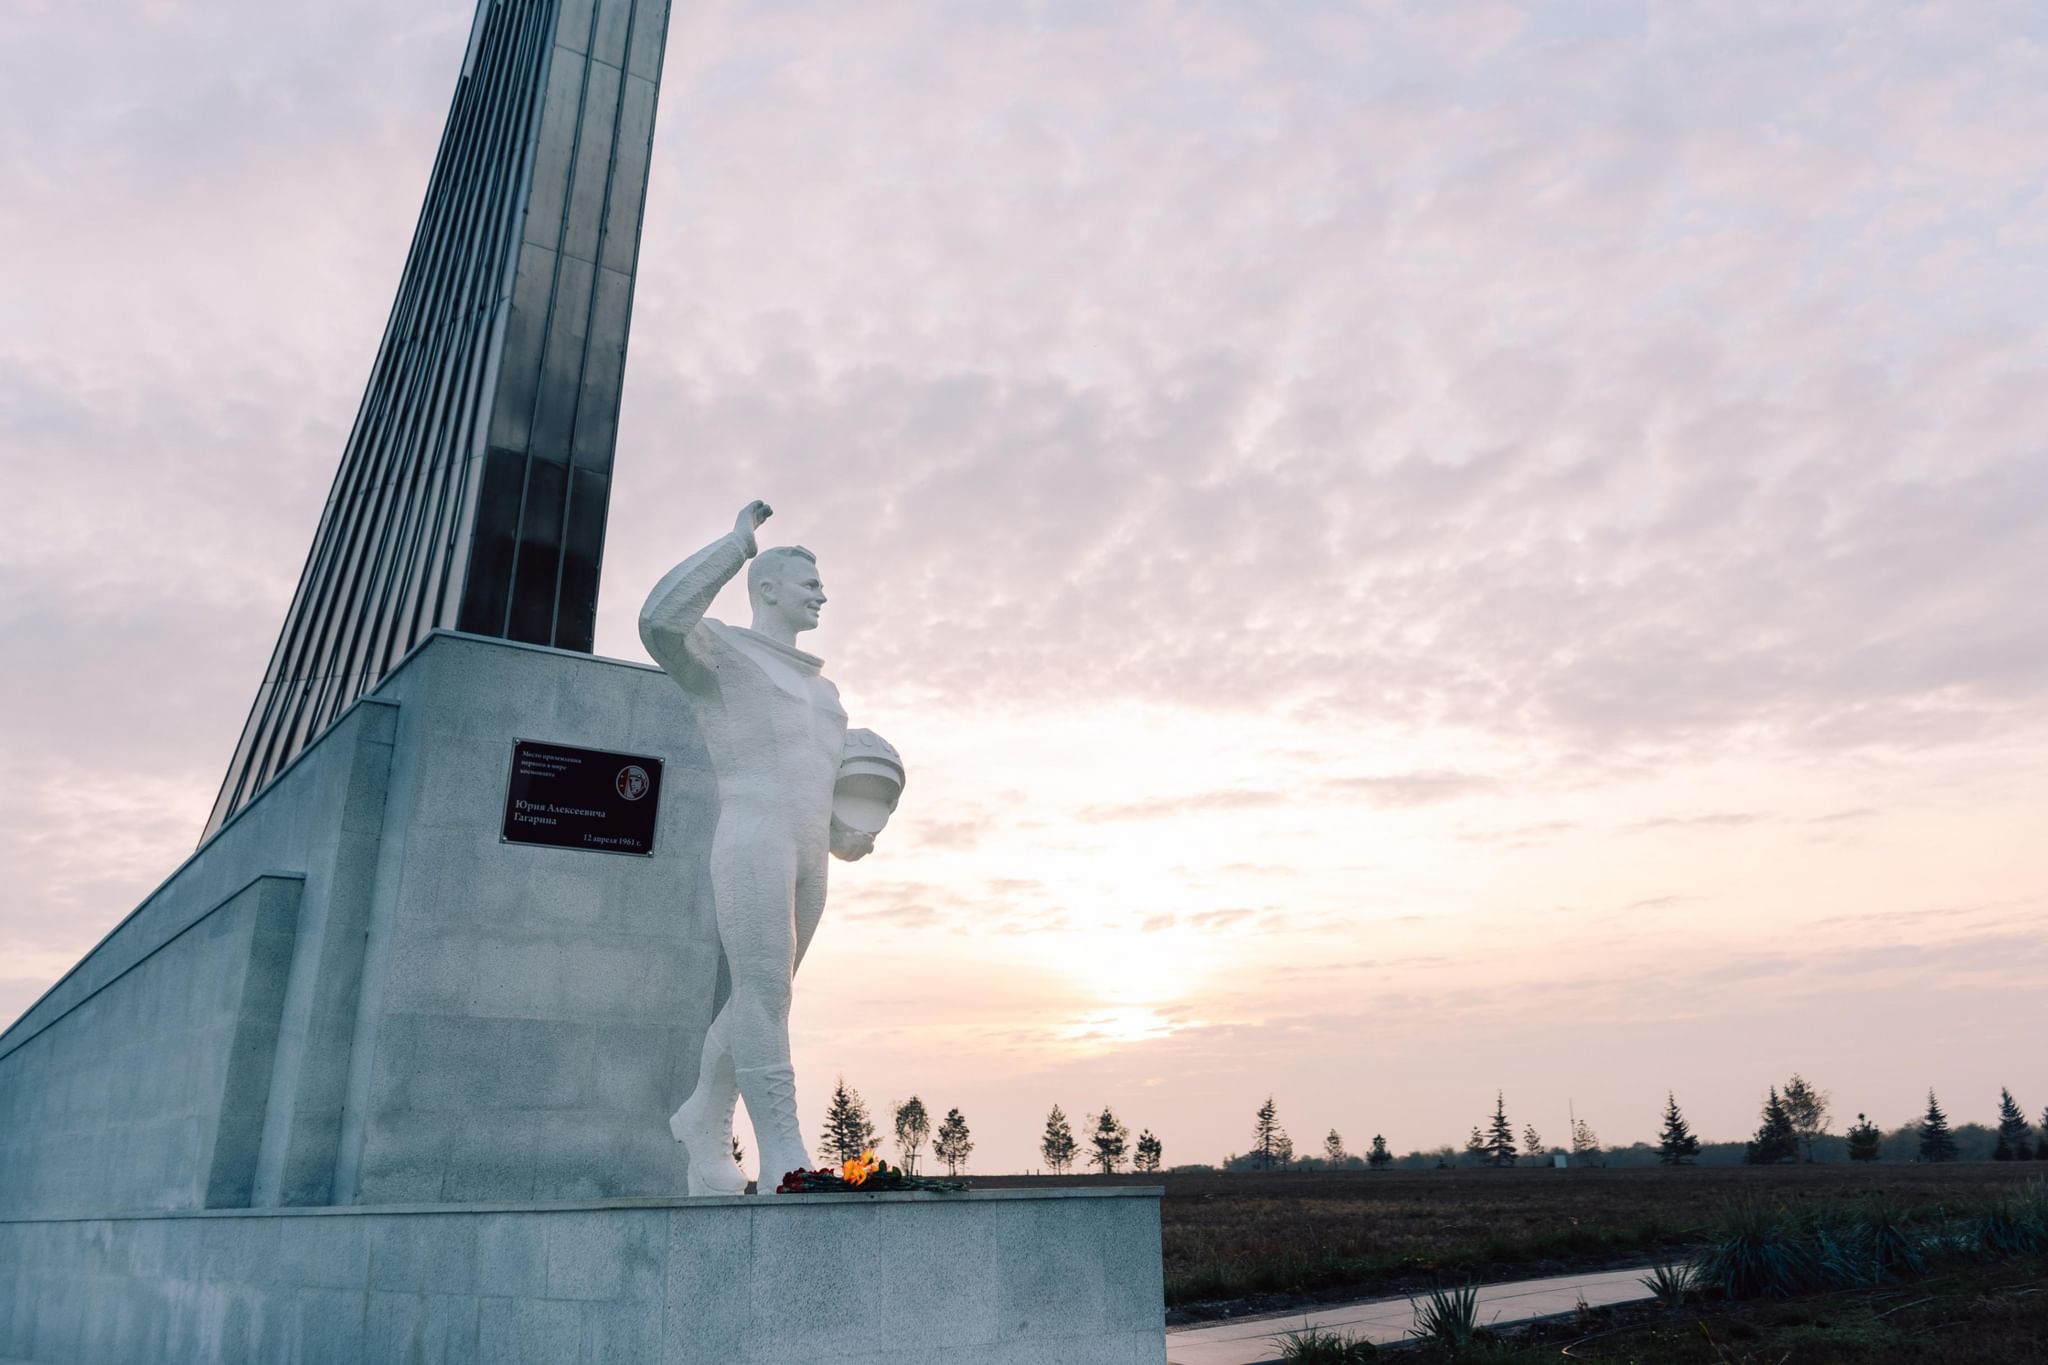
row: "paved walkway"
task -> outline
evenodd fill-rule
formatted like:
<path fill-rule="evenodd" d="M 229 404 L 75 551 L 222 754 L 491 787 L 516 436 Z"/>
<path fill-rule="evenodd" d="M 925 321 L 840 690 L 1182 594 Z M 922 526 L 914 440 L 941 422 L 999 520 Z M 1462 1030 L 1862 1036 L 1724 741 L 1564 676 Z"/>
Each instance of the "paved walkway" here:
<path fill-rule="evenodd" d="M 1384 1343 L 1402 1341 L 1414 1325 L 1415 1298 L 1396 1298 L 1318 1308 L 1308 1311 L 1168 1331 L 1168 1365 L 1269 1365 L 1280 1360 L 1280 1337 L 1308 1325 Z M 1502 1326 L 1573 1311 L 1581 1300 L 1593 1308 L 1651 1298 L 1640 1282 L 1645 1267 L 1480 1286 L 1478 1319 L 1481 1326 Z"/>

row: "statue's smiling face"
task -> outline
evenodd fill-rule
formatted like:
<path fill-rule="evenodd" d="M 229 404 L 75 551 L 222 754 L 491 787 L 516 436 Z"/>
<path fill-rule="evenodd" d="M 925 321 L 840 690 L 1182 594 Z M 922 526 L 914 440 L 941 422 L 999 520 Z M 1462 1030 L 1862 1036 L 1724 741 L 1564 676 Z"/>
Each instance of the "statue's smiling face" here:
<path fill-rule="evenodd" d="M 781 551 L 771 551 L 760 557 L 766 561 L 757 589 L 756 609 L 776 614 L 795 632 L 813 629 L 819 625 L 820 612 L 827 599 L 816 562 L 806 555 Z"/>

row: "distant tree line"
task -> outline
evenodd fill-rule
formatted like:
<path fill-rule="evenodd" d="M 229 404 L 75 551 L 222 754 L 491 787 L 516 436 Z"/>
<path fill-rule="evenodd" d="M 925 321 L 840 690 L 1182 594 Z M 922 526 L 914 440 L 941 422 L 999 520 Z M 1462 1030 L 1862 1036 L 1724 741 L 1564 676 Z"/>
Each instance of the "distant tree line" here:
<path fill-rule="evenodd" d="M 930 1112 L 921 1098 L 915 1095 L 892 1107 L 894 1141 L 904 1170 L 916 1174 L 928 1140 L 934 1160 L 944 1164 L 949 1176 L 964 1170 L 974 1146 L 968 1124 L 960 1108 L 950 1108 L 934 1130 Z M 1087 1120 L 1084 1130 L 1088 1149 L 1084 1163 L 1103 1174 L 1117 1174 L 1126 1167 L 1144 1174 L 1162 1169 L 1164 1144 L 1147 1128 L 1132 1139 L 1129 1129 L 1107 1105 Z M 820 1153 L 841 1164 L 880 1147 L 882 1141 L 863 1099 L 842 1077 L 838 1080 L 827 1107 Z M 1039 1147 L 1048 1169 L 1057 1174 L 1069 1173 L 1082 1148 L 1064 1111 L 1055 1104 L 1048 1114 Z"/>
<path fill-rule="evenodd" d="M 1566 1155 L 1575 1163 L 1614 1166 L 1900 1160 L 1939 1162 L 1961 1160 L 2048 1161 L 2048 1109 L 2036 1127 L 2008 1088 L 2000 1088 L 1996 1128 L 1973 1123 L 1953 1127 L 1932 1089 L 1921 1117 L 1886 1132 L 1862 1113 L 1839 1136 L 1832 1131 L 1831 1096 L 1795 1072 L 1782 1086 L 1770 1085 L 1760 1106 L 1758 1130 L 1748 1141 L 1706 1143 L 1693 1133 L 1674 1094 L 1668 1091 L 1657 1141 L 1603 1149 L 1589 1122 L 1574 1116 L 1568 1146 L 1548 1146 L 1533 1124 L 1524 1123 L 1518 1136 L 1499 1090 L 1492 1113 L 1472 1128 L 1462 1150 L 1447 1146 L 1395 1155 L 1382 1134 L 1374 1134 L 1364 1155 L 1350 1153 L 1339 1131 L 1330 1128 L 1315 1155 L 1298 1156 L 1270 1094 L 1254 1113 L 1249 1150 L 1226 1157 L 1219 1169 L 1233 1171 L 1449 1168 L 1461 1164 L 1501 1168 Z M 1038 1146 L 1047 1170 L 1055 1174 L 1072 1173 L 1076 1162 L 1103 1175 L 1163 1170 L 1163 1144 L 1148 1128 L 1135 1137 L 1108 1105 L 1084 1119 L 1080 1135 L 1057 1103 L 1048 1113 Z M 958 1108 L 949 1109 L 936 1128 L 920 1097 L 892 1106 L 894 1140 L 904 1169 L 916 1172 L 926 1143 L 952 1176 L 964 1169 L 974 1146 L 966 1119 Z M 878 1147 L 881 1141 L 862 1099 L 840 1078 L 828 1106 L 822 1152 L 841 1163 Z M 1200 1164 L 1171 1168 L 1185 1172 L 1219 1168 Z"/>
<path fill-rule="evenodd" d="M 1862 1112 L 1843 1134 L 1838 1150 L 1851 1161 L 1876 1162 L 1887 1154 L 1938 1164 L 1965 1157 L 1964 1133 L 1970 1136 L 1968 1156 L 2005 1161 L 2048 1160 L 2048 1110 L 2043 1113 L 2040 1140 L 2008 1088 L 2000 1088 L 1999 1123 L 1994 1131 L 1970 1124 L 1960 1131 L 1953 1129 L 1933 1090 L 1929 1089 L 1926 1109 L 1916 1124 L 1906 1124 L 1888 1136 Z M 1755 1165 L 1818 1160 L 1837 1149 L 1830 1130 L 1829 1097 L 1795 1073 L 1782 1090 L 1771 1086 L 1763 1103 L 1759 1130 L 1744 1148 L 1744 1160 Z M 1989 1137 L 1989 1152 L 1979 1137 Z"/>
<path fill-rule="evenodd" d="M 957 1175 L 973 1149 L 969 1127 L 960 1109 L 950 1108 L 934 1133 L 928 1109 L 915 1094 L 908 1101 L 892 1106 L 894 1135 L 904 1170 L 915 1174 L 925 1142 L 930 1139 L 934 1160 L 945 1163 L 949 1175 Z M 879 1147 L 881 1139 L 858 1092 L 845 1084 L 843 1077 L 839 1079 L 827 1109 L 821 1152 L 836 1162 L 845 1163 Z"/>
<path fill-rule="evenodd" d="M 1297 1157 L 1292 1140 L 1279 1120 L 1276 1101 L 1270 1095 L 1254 1115 L 1251 1147 L 1246 1153 L 1229 1155 L 1221 1168 L 1227 1171 L 1290 1169 L 1302 1170 L 1381 1169 L 1396 1160 L 1382 1135 L 1374 1135 L 1366 1152 L 1363 1156 L 1348 1152 L 1342 1135 L 1334 1128 L 1327 1132 L 1319 1154 Z"/>
<path fill-rule="evenodd" d="M 1091 1150 L 1084 1161 L 1106 1176 L 1119 1173 L 1128 1154 L 1134 1171 L 1147 1173 L 1160 1171 L 1164 1151 L 1160 1140 L 1147 1128 L 1131 1144 L 1129 1130 L 1107 1106 L 1084 1126 Z M 1040 1152 L 1048 1170 L 1055 1174 L 1069 1173 L 1080 1149 L 1065 1112 L 1056 1103 L 1049 1111 L 1040 1142 Z"/>

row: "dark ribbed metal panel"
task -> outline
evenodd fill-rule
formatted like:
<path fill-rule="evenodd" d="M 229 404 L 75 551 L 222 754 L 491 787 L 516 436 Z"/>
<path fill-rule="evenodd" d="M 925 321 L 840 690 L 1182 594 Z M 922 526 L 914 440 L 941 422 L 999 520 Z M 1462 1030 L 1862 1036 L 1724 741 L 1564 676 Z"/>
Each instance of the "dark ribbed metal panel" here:
<path fill-rule="evenodd" d="M 393 311 L 296 593 L 206 828 L 209 835 L 435 627 L 590 651 L 623 369 L 670 0 L 482 0 Z"/>

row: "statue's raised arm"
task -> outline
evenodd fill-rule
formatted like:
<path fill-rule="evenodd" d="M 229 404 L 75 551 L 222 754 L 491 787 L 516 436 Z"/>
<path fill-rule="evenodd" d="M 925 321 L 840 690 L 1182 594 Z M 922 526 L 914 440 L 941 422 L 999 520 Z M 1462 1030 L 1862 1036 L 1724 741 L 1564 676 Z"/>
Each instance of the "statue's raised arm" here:
<path fill-rule="evenodd" d="M 651 592 L 640 613 L 640 632 L 643 644 L 657 663 L 673 674 L 682 665 L 688 652 L 690 634 L 700 623 L 718 593 L 758 551 L 755 532 L 774 512 L 764 500 L 748 502 L 738 515 L 732 532 L 691 555 L 662 578 Z"/>

